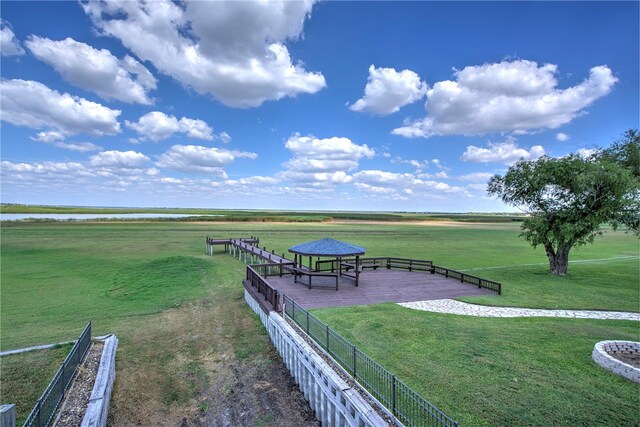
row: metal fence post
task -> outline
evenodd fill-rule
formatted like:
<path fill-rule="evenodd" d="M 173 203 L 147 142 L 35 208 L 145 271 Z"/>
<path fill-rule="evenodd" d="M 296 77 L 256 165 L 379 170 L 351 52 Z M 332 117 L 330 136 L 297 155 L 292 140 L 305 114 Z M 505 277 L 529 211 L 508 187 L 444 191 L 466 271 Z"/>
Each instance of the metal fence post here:
<path fill-rule="evenodd" d="M 356 346 L 354 345 L 352 345 L 353 355 L 353 374 L 354 378 L 357 378 L 357 372 L 356 363 L 357 359 L 356 352 Z"/>
<path fill-rule="evenodd" d="M 329 328 L 327 324 L 326 329 L 326 347 L 329 352 Z"/>
<path fill-rule="evenodd" d="M 67 360 L 63 361 L 61 372 L 61 393 L 63 398 L 65 394 L 65 387 L 66 389 L 65 382 L 65 375 L 66 365 L 66 361 Z"/>
<path fill-rule="evenodd" d="M 41 420 L 41 416 L 42 402 L 40 397 L 37 401 L 37 405 L 38 407 L 37 412 L 38 410 L 37 421 L 37 427 L 41 427 L 42 423 Z"/>
<path fill-rule="evenodd" d="M 392 412 L 395 416 L 397 414 L 396 407 L 396 376 L 394 375 L 392 375 Z"/>
<path fill-rule="evenodd" d="M 307 310 L 306 315 L 306 331 L 308 335 L 309 333 L 309 313 Z"/>

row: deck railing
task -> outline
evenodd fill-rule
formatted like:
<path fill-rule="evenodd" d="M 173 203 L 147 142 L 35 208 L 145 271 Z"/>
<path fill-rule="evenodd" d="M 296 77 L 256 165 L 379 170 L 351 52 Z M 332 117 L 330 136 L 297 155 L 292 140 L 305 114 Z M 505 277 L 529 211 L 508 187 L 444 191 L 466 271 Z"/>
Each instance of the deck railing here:
<path fill-rule="evenodd" d="M 446 277 L 460 280 L 462 282 L 467 283 L 501 294 L 501 283 L 481 278 L 477 276 L 472 275 L 458 271 L 434 265 L 432 273 L 442 275 Z"/>
<path fill-rule="evenodd" d="M 447 426 L 459 426 L 457 422 L 453 420 L 356 347 L 287 296 L 283 294 L 284 314 L 292 320 L 317 344 L 321 347 L 372 395 L 400 420 L 404 425 L 415 427 Z"/>
<path fill-rule="evenodd" d="M 360 263 L 363 269 L 372 268 L 401 269 L 411 271 L 421 271 L 428 272 L 432 274 L 439 274 L 451 278 L 460 280 L 461 282 L 473 285 L 501 294 L 501 284 L 496 282 L 458 271 L 434 265 L 432 261 L 406 258 L 390 257 L 364 257 L 360 259 Z M 320 260 L 315 262 L 316 270 L 321 271 L 338 271 L 338 260 Z M 345 258 L 340 261 L 351 264 L 355 264 L 355 258 Z"/>
<path fill-rule="evenodd" d="M 22 427 L 44 427 L 50 425 L 64 397 L 66 392 L 70 387 L 78 366 L 82 361 L 89 350 L 91 338 L 91 322 L 89 322 L 85 328 L 49 384 L 41 396 L 36 403 Z"/>
<path fill-rule="evenodd" d="M 429 271 L 433 261 L 394 257 L 363 257 L 359 259 L 361 267 L 365 269 L 370 268 L 403 269 L 411 271 Z M 321 271 L 337 271 L 338 267 L 338 260 L 333 259 L 331 260 L 320 260 L 315 262 L 316 270 Z M 342 258 L 340 262 L 351 264 L 355 264 L 355 258 Z"/>
<path fill-rule="evenodd" d="M 269 264 L 259 264 L 247 266 L 246 273 L 246 280 L 259 294 L 264 296 L 265 300 L 269 302 L 275 311 L 279 311 L 280 307 L 279 291 L 271 285 L 266 278 L 270 276 L 282 276 L 288 274 L 292 274 L 294 265 L 293 263 L 271 263 Z"/>

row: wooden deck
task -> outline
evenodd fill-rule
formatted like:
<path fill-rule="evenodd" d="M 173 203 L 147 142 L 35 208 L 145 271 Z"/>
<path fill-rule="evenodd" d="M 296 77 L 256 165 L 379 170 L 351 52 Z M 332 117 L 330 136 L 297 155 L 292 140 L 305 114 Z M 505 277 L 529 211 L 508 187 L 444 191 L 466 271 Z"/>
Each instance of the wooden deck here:
<path fill-rule="evenodd" d="M 436 274 L 395 270 L 380 269 L 363 271 L 360 275 L 359 286 L 354 286 L 355 281 L 346 277 L 339 278 L 339 291 L 335 291 L 335 279 L 314 277 L 313 282 L 314 288 L 309 289 L 303 283 L 295 283 L 292 275 L 280 277 L 271 276 L 266 279 L 271 285 L 294 300 L 304 308 L 317 308 L 337 306 L 364 305 L 385 302 L 406 302 L 460 297 L 465 296 L 496 295 L 494 292 Z M 323 284 L 326 279 L 326 289 L 318 286 Z"/>

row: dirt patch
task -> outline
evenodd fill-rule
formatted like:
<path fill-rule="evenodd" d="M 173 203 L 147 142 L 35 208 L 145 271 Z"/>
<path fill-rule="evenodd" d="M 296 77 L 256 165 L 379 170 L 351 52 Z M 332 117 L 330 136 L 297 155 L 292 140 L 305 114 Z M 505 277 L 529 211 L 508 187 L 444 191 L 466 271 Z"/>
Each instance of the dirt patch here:
<path fill-rule="evenodd" d="M 188 303 L 181 307 L 150 316 L 137 328 L 128 334 L 119 334 L 118 365 L 108 423 L 113 426 L 156 425 L 185 426 L 320 426 L 269 340 L 259 320 L 246 304 L 240 289 L 230 297 L 214 295 L 205 300 Z"/>
<path fill-rule="evenodd" d="M 94 385 L 102 354 L 104 343 L 99 341 L 93 343 L 83 363 L 78 368 L 77 375 L 69 392 L 59 415 L 57 425 L 68 427 L 75 427 L 81 425 Z"/>

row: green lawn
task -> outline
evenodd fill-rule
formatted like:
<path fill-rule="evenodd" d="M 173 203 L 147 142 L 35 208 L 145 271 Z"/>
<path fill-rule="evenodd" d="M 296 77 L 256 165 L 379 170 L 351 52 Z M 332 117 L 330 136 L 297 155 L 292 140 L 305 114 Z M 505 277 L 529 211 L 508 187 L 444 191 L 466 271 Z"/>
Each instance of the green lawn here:
<path fill-rule="evenodd" d="M 520 237 L 517 223 L 461 224 L 454 226 L 430 226 L 406 224 L 321 223 L 299 224 L 243 223 L 3 223 L 0 316 L 2 350 L 74 339 L 87 320 L 93 319 L 94 335 L 116 332 L 121 342 L 118 357 L 118 375 L 112 403 L 114 424 L 167 422 L 178 425 L 184 417 L 195 422 L 213 422 L 202 410 L 232 402 L 234 384 L 248 371 L 252 375 L 240 382 L 247 386 L 271 376 L 269 363 L 277 359 L 260 324 L 242 301 L 243 264 L 219 252 L 212 258 L 204 255 L 204 238 L 258 235 L 262 245 L 281 253 L 294 244 L 329 236 L 366 247 L 368 256 L 394 256 L 432 259 L 436 264 L 468 271 L 503 283 L 503 296 L 468 299 L 484 304 L 639 311 L 638 239 L 620 232 L 606 234 L 594 244 L 572 252 L 571 260 L 607 260 L 572 264 L 566 279 L 548 276 L 543 251 L 530 248 Z M 638 323 L 534 319 L 480 319 L 422 313 L 390 304 L 321 311 L 321 316 L 417 390 L 463 422 L 526 424 L 593 424 L 600 417 L 619 426 L 629 420 L 628 399 L 640 390 L 591 364 L 590 353 L 597 339 L 638 338 Z M 621 404 L 623 416 L 610 414 Z M 539 349 L 546 346 L 553 350 L 548 356 Z M 255 419 L 272 415 L 257 411 Z M 584 406 L 587 400 L 596 402 L 591 409 Z M 572 423 L 571 413 L 581 416 Z"/>
<path fill-rule="evenodd" d="M 632 426 L 640 422 L 638 410 L 640 386 L 602 369 L 590 359 L 595 342 L 612 339 L 640 340 L 638 322 L 533 318 L 511 319 L 491 319 L 438 314 L 416 311 L 388 303 L 369 306 L 315 310 L 313 314 L 328 324 L 436 406 L 465 426 L 562 425 L 593 425 Z"/>
<path fill-rule="evenodd" d="M 0 401 L 4 403 L 11 403 L 16 404 L 17 416 L 17 425 L 22 425 L 39 397 L 45 389 L 71 349 L 72 344 L 68 344 L 59 347 L 0 357 Z M 80 328 L 78 335 L 82 332 Z"/>

